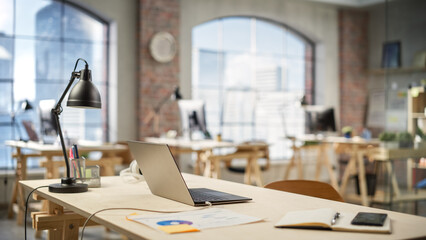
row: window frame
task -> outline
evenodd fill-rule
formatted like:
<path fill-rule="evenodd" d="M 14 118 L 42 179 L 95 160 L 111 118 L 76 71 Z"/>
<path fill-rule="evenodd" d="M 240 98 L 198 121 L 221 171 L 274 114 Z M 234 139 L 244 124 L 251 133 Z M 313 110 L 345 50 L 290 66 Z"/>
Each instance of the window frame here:
<path fill-rule="evenodd" d="M 287 33 L 295 36 L 302 41 L 305 47 L 304 57 L 302 58 L 304 63 L 304 86 L 303 93 L 306 98 L 306 102 L 309 104 L 315 104 L 315 43 L 303 34 L 296 30 L 285 24 L 261 17 L 236 15 L 234 16 L 229 16 L 216 18 L 200 24 L 193 27 L 192 32 L 194 38 L 194 32 L 197 27 L 209 22 L 218 21 L 230 18 L 245 18 L 249 21 L 256 19 L 274 25 L 283 29 Z M 218 47 L 219 50 L 205 49 L 194 46 L 194 39 L 191 47 L 192 51 L 192 63 L 191 65 L 192 69 L 191 92 L 193 98 L 196 99 L 198 90 L 203 88 L 193 84 L 199 84 L 199 82 L 195 83 L 199 77 L 197 71 L 200 71 L 199 63 L 195 61 L 200 60 L 199 56 L 203 51 L 208 52 L 208 51 L 215 52 L 218 56 L 219 67 L 221 72 L 218 80 L 216 84 L 219 85 L 214 89 L 219 88 L 219 95 L 227 91 L 226 87 L 223 86 L 225 79 L 223 71 L 224 69 L 224 56 L 228 51 Z M 208 127 L 218 128 L 220 133 L 222 133 L 224 127 L 223 120 L 223 116 L 220 116 L 221 119 L 218 127 L 215 122 L 213 126 L 208 123 Z M 259 52 L 255 52 L 251 51 L 246 53 L 250 54 L 256 58 L 260 56 Z M 282 55 L 281 58 L 289 59 L 284 50 L 276 55 Z M 285 143 L 286 147 L 290 149 L 290 143 Z M 243 123 L 243 125 L 253 125 L 253 123 Z M 255 87 L 251 86 L 249 90 L 255 90 Z M 252 131 L 252 132 L 256 132 L 256 125 Z M 286 154 L 286 157 L 290 156 L 292 154 Z M 251 33 L 251 35 L 256 35 L 256 33 Z M 239 124 L 234 122 L 232 125 Z M 249 31 L 253 31 L 252 27 Z M 309 51 L 309 57 L 307 52 L 305 51 Z M 197 69 L 193 69 L 195 65 Z M 223 112 L 223 104 L 221 107 Z M 257 136 L 254 133 L 253 136 Z M 222 95 L 221 98 L 225 96 Z"/>
<path fill-rule="evenodd" d="M 49 37 L 33 35 L 24 35 L 16 33 L 17 9 L 17 0 L 11 0 L 13 7 L 13 12 L 11 13 L 12 23 L 12 32 L 0 35 L 1 38 L 10 39 L 12 43 L 10 63 L 11 71 L 11 76 L 6 78 L 1 78 L 0 83 L 7 83 L 12 85 L 10 90 L 11 92 L 9 101 L 10 105 L 3 114 L 4 116 L 0 122 L 0 127 L 10 127 L 11 139 L 16 139 L 19 135 L 13 124 L 17 124 L 23 134 L 25 130 L 18 122 L 12 118 L 12 113 L 16 113 L 19 102 L 15 100 L 14 92 L 16 87 L 15 71 L 16 55 L 16 42 L 20 40 L 29 40 L 34 42 L 41 41 L 52 41 L 60 45 L 60 68 L 58 78 L 50 79 L 45 79 L 37 78 L 37 75 L 34 76 L 34 84 L 39 84 L 43 83 L 47 80 L 48 84 L 67 84 L 70 79 L 64 79 L 64 70 L 66 75 L 66 70 L 63 65 L 65 57 L 64 54 L 66 43 L 86 43 L 95 46 L 101 46 L 102 56 L 101 60 L 102 64 L 105 68 L 102 71 L 102 76 L 106 78 L 101 80 L 102 83 L 98 88 L 103 90 L 104 95 L 103 99 L 105 102 L 100 114 L 101 121 L 102 140 L 107 142 L 110 138 L 109 127 L 109 113 L 110 109 L 107 106 L 110 99 L 109 92 L 111 77 L 108 68 L 110 65 L 110 43 L 111 25 L 109 20 L 103 17 L 97 12 L 82 3 L 68 0 L 38 0 L 48 4 L 56 2 L 60 5 L 60 36 L 53 39 Z M 66 38 L 64 34 L 65 24 L 64 20 L 66 7 L 70 7 L 98 22 L 102 25 L 103 33 L 103 37 L 102 41 L 92 40 Z M 5 146 L 3 142 L 0 145 L 0 151 L 4 153 L 4 160 L 0 162 L 0 169 L 13 169 L 15 162 L 11 160 L 11 156 L 12 148 Z M 38 166 L 38 160 L 32 161 L 31 159 L 27 165 L 31 168 Z M 85 127 L 98 126 L 92 122 L 85 122 Z M 9 115 L 8 119 L 6 115 L 7 110 Z M 35 110 L 38 107 L 33 105 Z M 34 46 L 34 51 L 38 48 Z M 63 92 L 64 88 L 59 91 Z M 80 63 L 78 67 L 82 67 Z M 37 116 L 36 112 L 33 116 Z M 68 71 L 71 73 L 72 69 Z"/>

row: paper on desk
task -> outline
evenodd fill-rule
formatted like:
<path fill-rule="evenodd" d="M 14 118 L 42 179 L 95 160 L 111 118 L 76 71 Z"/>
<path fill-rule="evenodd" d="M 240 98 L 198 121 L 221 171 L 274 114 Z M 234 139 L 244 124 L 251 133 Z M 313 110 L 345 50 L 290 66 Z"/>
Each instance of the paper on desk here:
<path fill-rule="evenodd" d="M 261 218 L 254 217 L 241 214 L 225 209 L 219 208 L 211 208 L 207 209 L 182 212 L 178 213 L 163 214 L 149 215 L 131 215 L 127 216 L 128 219 L 134 221 L 147 225 L 155 229 L 158 229 L 163 226 L 168 225 L 173 225 L 186 224 L 190 225 L 194 228 L 199 229 L 215 228 L 219 227 L 230 226 L 256 222 L 262 221 Z"/>

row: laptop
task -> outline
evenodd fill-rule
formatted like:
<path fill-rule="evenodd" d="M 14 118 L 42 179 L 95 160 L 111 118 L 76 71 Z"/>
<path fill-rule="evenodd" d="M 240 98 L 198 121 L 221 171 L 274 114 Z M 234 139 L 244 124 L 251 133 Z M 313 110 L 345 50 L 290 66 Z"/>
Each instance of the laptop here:
<path fill-rule="evenodd" d="M 33 121 L 26 120 L 22 120 L 22 124 L 24 127 L 28 136 L 30 141 L 38 142 L 39 140 L 38 135 L 36 131 L 33 123 L 31 122 Z"/>
<path fill-rule="evenodd" d="M 150 189 L 153 194 L 159 196 L 194 206 L 203 206 L 211 204 L 221 204 L 245 202 L 253 199 L 244 197 L 205 188 L 196 188 L 188 189 L 185 180 L 184 180 L 171 152 L 167 144 L 157 144 L 133 141 L 128 141 L 129 147 L 138 164 L 139 167 Z"/>

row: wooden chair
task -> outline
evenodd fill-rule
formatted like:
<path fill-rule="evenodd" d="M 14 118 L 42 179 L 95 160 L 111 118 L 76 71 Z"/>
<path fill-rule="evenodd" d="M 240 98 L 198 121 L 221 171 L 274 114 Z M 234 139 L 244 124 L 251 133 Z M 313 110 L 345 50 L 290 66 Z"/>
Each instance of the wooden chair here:
<path fill-rule="evenodd" d="M 273 182 L 263 186 L 266 188 L 272 189 L 289 192 L 299 194 L 315 197 L 331 200 L 337 201 L 344 202 L 342 196 L 329 184 L 324 182 L 308 180 L 282 180 L 280 181 Z"/>

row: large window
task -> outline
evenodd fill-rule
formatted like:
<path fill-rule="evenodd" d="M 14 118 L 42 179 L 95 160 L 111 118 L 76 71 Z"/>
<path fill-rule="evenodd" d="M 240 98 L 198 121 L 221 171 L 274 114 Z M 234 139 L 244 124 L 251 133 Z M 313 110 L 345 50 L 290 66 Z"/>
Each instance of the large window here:
<path fill-rule="evenodd" d="M 40 126 L 38 108 L 39 100 L 50 99 L 57 101 L 68 83 L 76 60 L 80 58 L 86 59 L 92 71 L 92 80 L 100 92 L 103 103 L 103 110 L 85 110 L 66 107 L 66 97 L 63 103 L 63 112 L 61 116 L 61 125 L 64 133 L 69 139 L 103 140 L 107 140 L 107 95 L 108 31 L 108 25 L 106 21 L 88 11 L 66 1 L 36 0 L 0 0 L 0 125 L 0 168 L 7 167 L 13 167 L 10 159 L 11 149 L 3 144 L 5 140 L 22 138 L 28 138 L 21 124 L 22 120 L 31 120 L 39 134 Z M 19 114 L 19 105 L 24 100 L 29 100 L 34 109 Z M 12 113 L 17 113 L 15 119 L 21 133 L 21 135 L 13 125 Z M 39 163 L 30 161 L 29 165 L 35 166 Z M 84 64 L 80 64 L 77 70 L 83 69 Z"/>
<path fill-rule="evenodd" d="M 192 98 L 206 101 L 207 126 L 212 135 L 222 134 L 222 138 L 238 142 L 250 140 L 264 140 L 271 143 L 271 156 L 275 159 L 281 159 L 290 156 L 289 142 L 285 140 L 285 136 L 300 134 L 304 132 L 304 113 L 299 103 L 303 96 L 308 102 L 312 103 L 313 95 L 313 44 L 301 35 L 283 25 L 256 18 L 244 17 L 228 17 L 210 21 L 195 27 L 192 33 L 193 38 L 192 47 Z"/>

